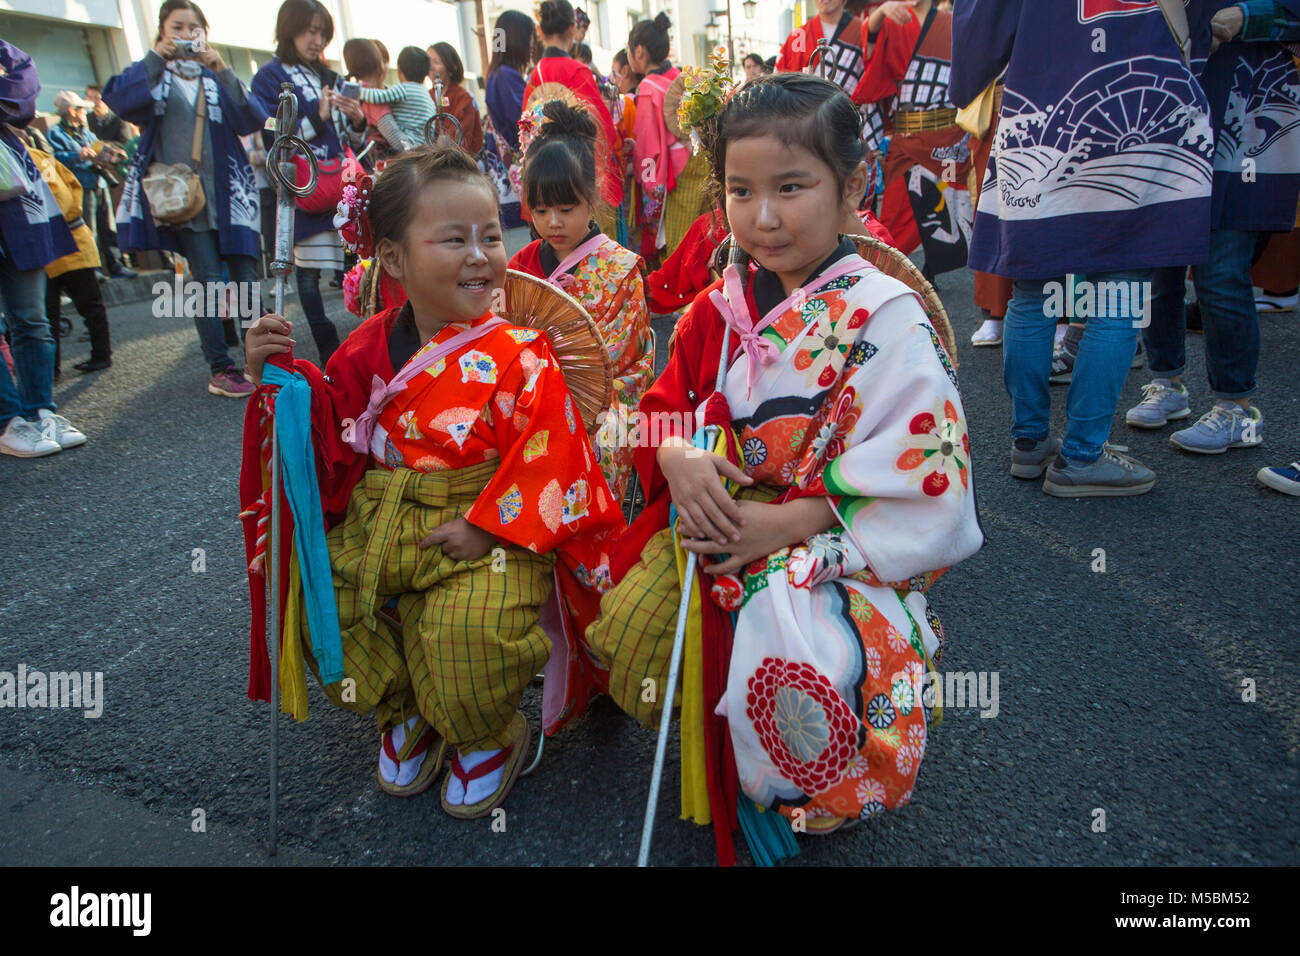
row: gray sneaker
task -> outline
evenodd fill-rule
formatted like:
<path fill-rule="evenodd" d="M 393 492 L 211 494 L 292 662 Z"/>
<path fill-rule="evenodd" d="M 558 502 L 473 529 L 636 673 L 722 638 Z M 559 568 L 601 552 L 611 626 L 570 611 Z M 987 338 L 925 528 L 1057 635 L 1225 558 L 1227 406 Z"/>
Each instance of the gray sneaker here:
<path fill-rule="evenodd" d="M 1125 419 L 1128 425 L 1139 428 L 1153 429 L 1162 427 L 1170 421 L 1184 419 L 1190 416 L 1188 392 L 1182 384 L 1175 386 L 1167 379 L 1158 379 L 1142 387 L 1142 401 L 1127 411 Z"/>
<path fill-rule="evenodd" d="M 1063 344 L 1054 349 L 1053 360 L 1049 377 L 1049 384 L 1069 384 L 1072 380 L 1072 375 L 1076 357 L 1076 353 L 1069 351 Z"/>
<path fill-rule="evenodd" d="M 1149 491 L 1155 483 L 1155 473 L 1134 459 L 1104 447 L 1102 454 L 1095 462 L 1085 463 L 1068 460 L 1059 454 L 1047 471 L 1043 487 L 1045 493 L 1058 497 L 1080 498 L 1084 497 L 1140 495 Z"/>
<path fill-rule="evenodd" d="M 1025 479 L 1035 479 L 1041 477 L 1060 450 L 1062 443 L 1061 438 L 1049 437 L 1036 441 L 1024 438 L 1014 439 L 1011 454 L 1012 464 L 1009 473 L 1015 477 Z"/>

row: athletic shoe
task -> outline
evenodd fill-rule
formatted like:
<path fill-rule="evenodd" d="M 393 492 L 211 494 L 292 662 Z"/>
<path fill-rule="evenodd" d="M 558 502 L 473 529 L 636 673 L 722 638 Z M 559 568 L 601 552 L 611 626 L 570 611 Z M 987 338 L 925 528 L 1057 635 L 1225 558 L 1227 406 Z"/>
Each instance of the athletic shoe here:
<path fill-rule="evenodd" d="M 63 448 L 51 437 L 47 437 L 37 425 L 19 416 L 15 416 L 0 436 L 0 452 L 16 457 L 27 458 L 41 457 L 59 452 Z"/>
<path fill-rule="evenodd" d="M 1047 471 L 1043 487 L 1044 492 L 1052 496 L 1077 498 L 1084 497 L 1141 495 L 1149 491 L 1155 483 L 1155 473 L 1134 459 L 1104 446 L 1101 456 L 1095 462 L 1085 463 L 1068 460 L 1059 454 Z"/>
<path fill-rule="evenodd" d="M 1188 451 L 1205 454 L 1222 454 L 1229 448 L 1254 446 L 1262 444 L 1262 414 L 1256 406 L 1246 412 L 1233 402 L 1219 399 L 1211 410 L 1204 415 L 1192 426 L 1174 433 L 1169 438 L 1173 444 Z"/>
<path fill-rule="evenodd" d="M 1025 479 L 1035 479 L 1041 477 L 1061 449 L 1062 439 L 1049 437 L 1037 441 L 1026 438 L 1014 438 L 1011 455 L 1012 461 L 1010 474 L 1015 477 Z"/>
<path fill-rule="evenodd" d="M 85 444 L 87 437 L 76 428 L 64 417 L 48 409 L 38 409 L 39 427 L 44 435 L 53 438 L 64 450 Z"/>
<path fill-rule="evenodd" d="M 1290 295 L 1279 295 L 1262 292 L 1255 299 L 1257 313 L 1294 311 L 1300 302 L 1300 292 Z"/>
<path fill-rule="evenodd" d="M 234 398 L 248 398 L 257 388 L 245 378 L 242 371 L 234 368 L 211 375 L 208 385 L 208 393 Z"/>
<path fill-rule="evenodd" d="M 1171 420 L 1180 420 L 1190 416 L 1189 399 L 1187 389 L 1181 384 L 1174 386 L 1169 379 L 1158 378 L 1142 387 L 1143 398 L 1140 403 L 1127 411 L 1125 419 L 1127 424 L 1134 427 L 1151 429 L 1163 427 Z"/>
<path fill-rule="evenodd" d="M 995 347 L 1002 345 L 1003 335 L 1003 320 L 997 319 L 988 319 L 972 334 L 971 343 L 973 347 Z"/>
<path fill-rule="evenodd" d="M 1067 384 L 1071 382 L 1074 363 L 1077 355 L 1069 351 L 1063 346 L 1055 349 L 1054 353 L 1049 382 L 1053 384 Z"/>
<path fill-rule="evenodd" d="M 1266 486 L 1283 493 L 1294 496 L 1300 496 L 1300 462 L 1294 462 L 1287 466 L 1281 467 L 1263 467 L 1257 474 L 1257 479 Z"/>

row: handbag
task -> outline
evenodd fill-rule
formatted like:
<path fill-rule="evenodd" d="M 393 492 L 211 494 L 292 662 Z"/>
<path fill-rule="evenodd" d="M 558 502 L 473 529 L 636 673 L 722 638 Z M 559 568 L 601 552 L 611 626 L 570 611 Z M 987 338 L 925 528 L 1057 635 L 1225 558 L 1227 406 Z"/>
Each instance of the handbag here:
<path fill-rule="evenodd" d="M 957 111 L 955 123 L 958 127 L 976 137 L 983 139 L 993 122 L 1001 79 L 999 78 L 985 88 L 971 104 Z"/>
<path fill-rule="evenodd" d="M 350 178 L 355 179 L 364 173 L 350 148 L 346 147 L 343 155 L 330 159 L 317 159 L 318 176 L 315 188 L 309 195 L 296 198 L 298 208 L 304 212 L 312 214 L 333 213 L 342 199 L 346 173 L 352 172 Z M 305 156 L 295 152 L 293 159 L 295 170 L 295 185 L 299 187 L 306 186 L 310 179 L 310 167 Z"/>
<path fill-rule="evenodd" d="M 165 225 L 179 224 L 193 220 L 203 209 L 206 201 L 199 173 L 206 116 L 206 96 L 200 79 L 195 112 L 195 121 L 190 164 L 179 163 L 173 164 L 151 163 L 142 181 L 141 185 L 149 204 L 151 214 L 157 223 Z"/>

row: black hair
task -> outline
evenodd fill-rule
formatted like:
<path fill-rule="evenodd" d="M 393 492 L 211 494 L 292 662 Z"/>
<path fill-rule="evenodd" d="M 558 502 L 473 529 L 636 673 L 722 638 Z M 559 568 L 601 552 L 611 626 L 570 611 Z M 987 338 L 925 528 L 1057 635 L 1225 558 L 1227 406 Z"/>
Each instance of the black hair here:
<path fill-rule="evenodd" d="M 493 32 L 493 54 L 486 74 L 490 76 L 502 66 L 510 66 L 522 74 L 531 59 L 536 27 L 531 17 L 521 11 L 507 10 L 498 17 Z"/>
<path fill-rule="evenodd" d="M 347 73 L 359 79 L 369 79 L 383 73 L 383 66 L 379 50 L 373 40 L 355 37 L 346 41 L 342 49 L 342 56 Z"/>
<path fill-rule="evenodd" d="M 668 31 L 672 24 L 666 13 L 661 12 L 652 20 L 639 20 L 632 28 L 629 34 L 627 48 L 630 52 L 639 46 L 644 46 L 648 57 L 652 63 L 659 64 L 668 59 L 669 47 Z"/>
<path fill-rule="evenodd" d="M 102 93 L 102 86 L 98 84 L 87 84 L 86 89 L 87 93 L 92 90 Z"/>
<path fill-rule="evenodd" d="M 585 109 L 570 106 L 560 100 L 552 100 L 543 105 L 540 130 L 526 152 L 522 175 L 526 203 L 530 208 L 571 205 L 586 202 L 594 206 L 598 203 L 595 151 L 598 132 L 596 122 Z"/>
<path fill-rule="evenodd" d="M 333 19 L 328 9 L 318 0 L 285 0 L 278 12 L 275 30 L 276 48 L 275 55 L 283 64 L 294 65 L 301 62 L 294 43 L 294 37 L 310 29 L 313 20 L 318 17 L 324 22 L 323 37 L 326 46 L 332 40 L 334 29 Z M 320 64 L 309 64 L 316 67 Z"/>
<path fill-rule="evenodd" d="M 430 59 L 428 53 L 416 46 L 406 46 L 400 50 L 397 59 L 397 67 L 406 82 L 421 83 L 428 75 L 430 71 Z"/>
<path fill-rule="evenodd" d="M 590 46 L 584 42 L 574 44 L 572 52 L 573 58 L 587 65 L 591 65 L 593 60 L 592 53 Z"/>
<path fill-rule="evenodd" d="M 752 52 L 743 57 L 742 64 L 747 66 L 751 61 L 762 70 L 765 66 L 765 60 L 757 53 Z"/>
<path fill-rule="evenodd" d="M 167 0 L 162 5 L 159 11 L 157 40 L 161 40 L 163 36 L 163 26 L 168 17 L 173 13 L 179 10 L 187 10 L 194 13 L 204 31 L 209 30 L 208 23 L 200 7 L 192 0 Z"/>
<path fill-rule="evenodd" d="M 773 74 L 775 71 L 777 57 L 773 56 L 768 58 L 764 64 L 766 74 Z"/>
<path fill-rule="evenodd" d="M 574 10 L 569 0 L 543 0 L 539 7 L 540 27 L 543 36 L 554 36 L 563 34 L 571 27 L 577 25 Z"/>
<path fill-rule="evenodd" d="M 454 47 L 444 41 L 430 45 L 442 62 L 445 70 L 445 83 L 452 86 L 459 85 L 464 81 L 464 67 L 459 54 Z M 431 69 L 427 67 L 426 72 Z"/>
<path fill-rule="evenodd" d="M 497 200 L 497 192 L 490 180 L 480 171 L 474 159 L 458 146 L 444 145 L 420 145 L 389 160 L 382 175 L 376 178 L 370 199 L 369 214 L 375 248 L 383 238 L 400 244 L 405 238 L 421 192 L 432 183 L 443 181 L 455 181 L 481 185 Z"/>
<path fill-rule="evenodd" d="M 721 191 L 725 184 L 725 161 L 727 146 L 731 140 L 754 136 L 773 136 L 787 146 L 799 145 L 807 149 L 832 169 L 842 196 L 849 177 L 866 158 L 866 147 L 862 140 L 862 117 L 847 94 L 837 85 L 815 75 L 789 72 L 762 76 L 741 87 L 719 115 L 710 147 L 715 183 Z"/>

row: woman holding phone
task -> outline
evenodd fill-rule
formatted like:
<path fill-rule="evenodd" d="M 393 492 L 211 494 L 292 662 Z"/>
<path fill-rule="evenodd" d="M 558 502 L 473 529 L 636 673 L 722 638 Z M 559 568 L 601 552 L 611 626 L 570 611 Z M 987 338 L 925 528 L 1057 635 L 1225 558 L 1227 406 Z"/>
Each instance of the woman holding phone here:
<path fill-rule="evenodd" d="M 165 249 L 185 256 L 193 279 L 203 283 L 220 281 L 223 262 L 236 283 L 258 282 L 260 212 L 257 185 L 239 137 L 261 128 L 265 114 L 249 99 L 248 90 L 207 42 L 208 22 L 194 0 L 166 0 L 160 10 L 155 46 L 145 57 L 108 81 L 102 96 L 114 113 L 141 128 L 140 146 L 130 167 L 117 215 L 119 247 L 125 252 Z M 191 164 L 201 94 L 203 118 L 198 173 L 204 196 L 203 206 L 190 221 L 165 225 L 155 222 L 141 182 L 152 163 Z M 220 316 L 206 312 L 207 297 L 194 320 L 204 358 L 209 367 L 208 393 L 243 399 L 255 390 L 231 359 Z"/>
<path fill-rule="evenodd" d="M 252 93 L 262 110 L 271 117 L 277 112 L 281 83 L 292 83 L 297 97 L 299 124 L 297 134 L 309 145 L 318 160 L 335 160 L 344 155 L 344 142 L 356 150 L 361 150 L 367 122 L 359 101 L 339 94 L 340 76 L 324 64 L 323 51 L 332 39 L 334 28 L 330 12 L 317 0 L 286 0 L 279 9 L 276 26 L 276 54 L 253 78 Z M 333 210 L 313 215 L 297 209 L 294 219 L 294 260 L 299 298 L 324 366 L 339 344 L 338 331 L 326 315 L 319 287 L 321 271 L 340 272 L 344 269 L 344 251 L 332 224 Z M 272 134 L 263 134 L 269 145 Z"/>

